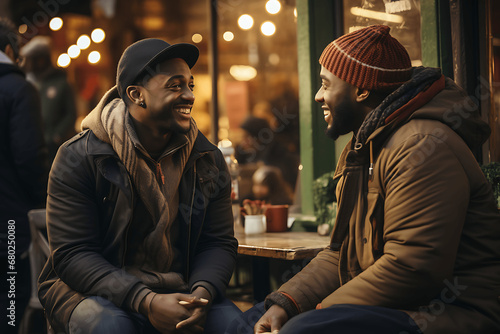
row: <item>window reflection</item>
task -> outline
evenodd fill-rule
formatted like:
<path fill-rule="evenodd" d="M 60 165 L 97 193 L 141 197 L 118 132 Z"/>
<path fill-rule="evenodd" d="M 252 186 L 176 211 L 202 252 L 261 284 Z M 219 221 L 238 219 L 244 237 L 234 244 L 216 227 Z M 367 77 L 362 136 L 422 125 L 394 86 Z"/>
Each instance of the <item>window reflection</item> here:
<path fill-rule="evenodd" d="M 421 56 L 420 13 L 420 0 L 343 0 L 344 12 L 344 25 L 345 33 L 351 32 L 371 25 L 379 24 L 383 24 L 391 27 L 391 35 L 399 41 L 407 49 L 413 66 L 422 66 Z"/>
<path fill-rule="evenodd" d="M 218 30 L 221 36 L 218 41 L 219 55 L 219 74 L 218 78 L 219 96 L 219 139 L 229 138 L 236 147 L 236 157 L 239 161 L 241 172 L 240 192 L 242 197 L 252 195 L 252 174 L 263 164 L 277 167 L 291 188 L 295 189 L 299 157 L 298 81 L 297 76 L 297 35 L 295 9 L 295 0 L 269 1 L 265 0 L 251 1 L 229 0 L 218 0 Z"/>

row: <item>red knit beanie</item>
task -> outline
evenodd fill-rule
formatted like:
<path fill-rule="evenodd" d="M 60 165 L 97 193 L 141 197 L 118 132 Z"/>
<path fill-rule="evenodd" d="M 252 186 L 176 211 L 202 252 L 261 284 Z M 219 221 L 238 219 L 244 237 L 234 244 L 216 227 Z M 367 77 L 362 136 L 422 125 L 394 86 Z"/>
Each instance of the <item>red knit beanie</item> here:
<path fill-rule="evenodd" d="M 389 35 L 390 27 L 382 25 L 373 25 L 342 36 L 330 43 L 324 50 L 318 62 L 334 75 L 356 87 L 369 90 L 390 90 L 396 88 L 409 79 L 411 75 L 411 62 L 407 51 L 396 39 Z"/>

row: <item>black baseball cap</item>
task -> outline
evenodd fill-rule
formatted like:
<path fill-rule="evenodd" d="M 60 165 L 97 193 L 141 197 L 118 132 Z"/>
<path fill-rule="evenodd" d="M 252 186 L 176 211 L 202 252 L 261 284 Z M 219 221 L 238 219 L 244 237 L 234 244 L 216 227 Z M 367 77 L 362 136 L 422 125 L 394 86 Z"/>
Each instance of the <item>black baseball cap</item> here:
<path fill-rule="evenodd" d="M 191 44 L 186 43 L 170 44 L 160 39 L 152 38 L 148 38 L 136 42 L 126 48 L 121 57 L 118 64 L 116 83 L 118 91 L 122 99 L 125 99 L 127 87 L 134 84 L 140 75 L 146 73 L 156 65 L 168 59 L 179 58 L 185 60 L 190 69 L 194 66 L 199 56 L 199 51 L 197 47 Z"/>

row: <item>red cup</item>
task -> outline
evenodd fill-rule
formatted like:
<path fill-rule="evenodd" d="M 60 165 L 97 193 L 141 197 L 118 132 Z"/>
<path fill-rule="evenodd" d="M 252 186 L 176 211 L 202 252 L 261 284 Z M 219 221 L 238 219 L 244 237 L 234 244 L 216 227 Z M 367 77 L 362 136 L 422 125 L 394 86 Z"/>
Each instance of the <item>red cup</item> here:
<path fill-rule="evenodd" d="M 266 220 L 266 228 L 267 232 L 284 232 L 288 230 L 288 205 L 268 205 L 265 212 Z"/>

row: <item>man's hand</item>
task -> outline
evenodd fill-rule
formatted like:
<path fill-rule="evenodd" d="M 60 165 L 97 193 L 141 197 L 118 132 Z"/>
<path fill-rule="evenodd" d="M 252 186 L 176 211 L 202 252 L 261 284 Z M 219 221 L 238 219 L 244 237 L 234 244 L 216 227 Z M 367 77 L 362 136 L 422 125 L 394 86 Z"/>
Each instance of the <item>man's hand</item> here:
<path fill-rule="evenodd" d="M 180 293 L 168 294 L 162 294 L 150 293 L 142 300 L 140 307 L 140 312 L 145 315 L 146 315 L 150 322 L 156 329 L 162 333 L 202 333 L 204 329 L 200 326 L 194 325 L 184 331 L 176 331 L 176 325 L 184 320 L 189 319 L 193 313 L 190 309 L 201 308 L 207 304 L 209 300 L 204 300 L 192 295 L 188 295 Z"/>
<path fill-rule="evenodd" d="M 190 317 L 180 322 L 175 327 L 180 330 L 184 329 L 201 328 L 203 332 L 203 328 L 206 320 L 206 316 L 211 305 L 211 296 L 209 292 L 204 288 L 200 286 L 190 295 L 195 297 L 192 303 L 181 302 L 191 313 Z M 203 304 L 198 301 L 207 301 Z"/>
<path fill-rule="evenodd" d="M 259 320 L 254 327 L 254 333 L 257 334 L 271 333 L 274 334 L 278 333 L 281 328 L 288 320 L 288 316 L 286 312 L 282 307 L 275 304 L 271 306 L 265 314 Z"/>

